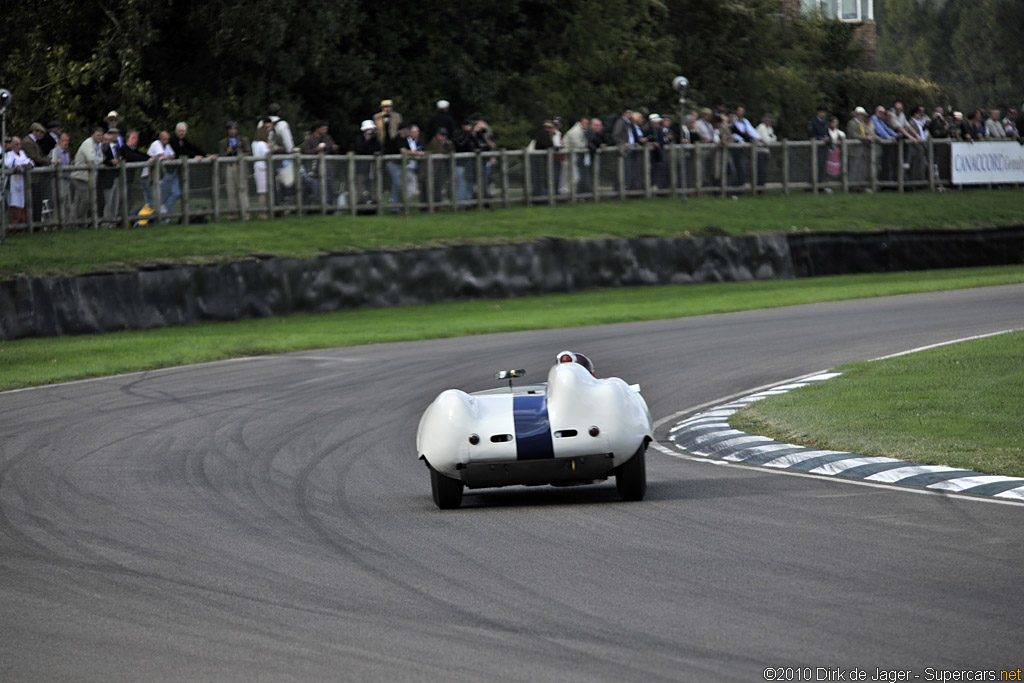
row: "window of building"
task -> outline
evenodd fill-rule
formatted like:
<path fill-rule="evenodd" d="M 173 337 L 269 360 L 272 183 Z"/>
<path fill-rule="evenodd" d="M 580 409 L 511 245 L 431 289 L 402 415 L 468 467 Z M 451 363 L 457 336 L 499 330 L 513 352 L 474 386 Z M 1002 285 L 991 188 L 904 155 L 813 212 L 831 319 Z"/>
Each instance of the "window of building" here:
<path fill-rule="evenodd" d="M 801 0 L 801 11 L 808 12 L 818 10 L 827 18 L 852 22 L 873 21 L 873 0 Z"/>

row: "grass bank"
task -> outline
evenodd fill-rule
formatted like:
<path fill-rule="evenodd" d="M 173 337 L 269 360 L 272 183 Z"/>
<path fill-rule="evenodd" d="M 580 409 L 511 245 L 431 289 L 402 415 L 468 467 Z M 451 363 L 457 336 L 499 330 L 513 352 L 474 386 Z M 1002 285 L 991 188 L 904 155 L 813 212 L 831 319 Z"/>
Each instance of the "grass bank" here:
<path fill-rule="evenodd" d="M 252 355 L 397 341 L 406 341 L 534 329 L 546 329 L 693 316 L 819 302 L 996 285 L 1024 283 L 1024 266 L 1001 267 L 769 281 L 613 289 L 515 299 L 471 301 L 219 323 L 94 335 L 0 341 L 0 390 L 133 371 Z"/>
<path fill-rule="evenodd" d="M 998 475 L 1024 477 L 1024 348 L 1024 332 L 1015 332 L 885 360 L 849 364 L 842 376 L 754 403 L 733 416 L 729 423 L 737 429 L 804 446 L 903 459 L 922 463 L 962 468 Z"/>
<path fill-rule="evenodd" d="M 187 226 L 159 225 L 123 230 L 80 230 L 11 236 L 0 248 L 0 278 L 62 276 L 144 267 L 156 264 L 218 263 L 247 258 L 253 254 L 271 254 L 304 258 L 323 253 L 468 243 L 515 243 L 547 237 L 586 239 L 613 237 L 772 233 L 798 231 L 869 231 L 926 228 L 975 228 L 1024 224 L 1024 190 L 973 190 L 960 192 L 809 195 L 805 193 L 743 197 L 735 201 L 712 198 L 693 198 L 687 203 L 667 198 L 582 204 L 391 216 L 322 216 Z"/>

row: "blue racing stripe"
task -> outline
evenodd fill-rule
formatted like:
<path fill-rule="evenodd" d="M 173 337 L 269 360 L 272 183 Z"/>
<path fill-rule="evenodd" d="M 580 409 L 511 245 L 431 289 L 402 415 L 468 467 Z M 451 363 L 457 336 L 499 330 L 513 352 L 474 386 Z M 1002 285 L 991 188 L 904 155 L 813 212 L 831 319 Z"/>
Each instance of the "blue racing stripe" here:
<path fill-rule="evenodd" d="M 552 433 L 544 395 L 516 395 L 514 399 L 513 407 L 517 455 L 517 460 L 528 460 L 554 458 Z"/>

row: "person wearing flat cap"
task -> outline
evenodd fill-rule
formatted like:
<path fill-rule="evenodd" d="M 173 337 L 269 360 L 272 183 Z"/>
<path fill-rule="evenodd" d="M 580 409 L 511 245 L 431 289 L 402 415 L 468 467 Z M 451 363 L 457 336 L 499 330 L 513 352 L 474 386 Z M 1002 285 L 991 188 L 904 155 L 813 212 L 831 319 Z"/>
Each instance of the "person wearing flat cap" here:
<path fill-rule="evenodd" d="M 32 163 L 33 167 L 37 168 L 49 166 L 50 162 L 47 154 L 42 151 L 40 141 L 47 137 L 46 129 L 39 122 L 32 122 L 30 129 L 30 133 L 22 138 L 22 150 Z M 31 179 L 32 201 L 32 213 L 33 221 L 40 221 L 44 197 L 44 188 L 49 185 L 42 183 L 40 174 L 32 174 Z"/>
<path fill-rule="evenodd" d="M 62 130 L 60 122 L 53 120 L 47 124 L 48 134 L 43 137 L 38 143 L 40 150 L 48 157 L 53 149 L 57 146 Z"/>
<path fill-rule="evenodd" d="M 48 166 L 49 162 L 48 158 L 41 150 L 39 143 L 44 137 L 47 137 L 46 129 L 38 122 L 31 123 L 29 134 L 22 139 L 22 149 L 32 162 L 35 167 Z"/>

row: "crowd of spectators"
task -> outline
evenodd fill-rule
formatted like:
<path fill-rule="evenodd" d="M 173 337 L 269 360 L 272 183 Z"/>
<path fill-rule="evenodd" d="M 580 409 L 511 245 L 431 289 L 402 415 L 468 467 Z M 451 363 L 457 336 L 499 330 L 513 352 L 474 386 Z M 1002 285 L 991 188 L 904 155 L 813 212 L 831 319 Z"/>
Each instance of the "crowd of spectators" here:
<path fill-rule="evenodd" d="M 148 147 L 141 146 L 139 130 L 123 126 L 116 110 L 75 147 L 59 121 L 32 124 L 26 136 L 11 136 L 4 142 L 5 194 L 10 225 L 25 223 L 28 209 L 38 222 L 45 202 L 59 203 L 62 214 L 77 222 L 94 215 L 100 223 L 116 223 L 122 203 L 119 166 L 132 162 L 149 162 L 139 173 L 145 210 L 166 221 L 181 196 L 180 165 L 155 164 L 159 160 L 253 157 L 253 183 L 261 211 L 266 211 L 268 188 L 267 157 L 274 154 L 333 155 L 342 149 L 330 135 L 327 120 L 314 121 L 298 144 L 277 103 L 257 123 L 252 139 L 240 133 L 238 122 L 228 121 L 216 152 L 208 152 L 190 138 L 186 121 L 159 132 Z M 674 144 L 703 143 L 707 171 L 731 186 L 744 184 L 750 177 L 750 145 L 756 146 L 757 178 L 763 184 L 771 145 L 778 141 L 772 113 L 764 114 L 755 127 L 742 104 L 729 109 L 719 102 L 684 115 L 683 120 L 628 109 L 608 118 L 584 116 L 568 125 L 558 116 L 545 120 L 528 145 L 528 150 L 551 150 L 555 161 L 550 171 L 545 154 L 530 157 L 531 193 L 536 197 L 566 193 L 571 178 L 578 193 L 591 193 L 593 156 L 607 148 L 617 148 L 624 158 L 625 190 L 643 188 L 644 154 L 648 155 L 651 186 L 669 187 L 668 148 Z M 927 173 L 927 155 L 922 144 L 930 138 L 973 142 L 983 140 L 1020 140 L 1024 124 L 1024 108 L 1005 107 L 948 115 L 942 107 L 914 107 L 908 116 L 899 100 L 890 107 L 876 106 L 871 113 L 859 105 L 842 121 L 822 106 L 807 123 L 807 138 L 821 142 L 816 159 L 818 181 L 839 175 L 838 151 L 844 139 L 869 143 L 903 139 L 906 152 L 900 167 L 893 145 L 880 145 L 875 156 L 879 180 L 922 179 Z M 374 162 L 359 160 L 355 202 L 372 203 L 375 183 L 381 182 L 394 205 L 421 192 L 423 156 L 496 150 L 497 142 L 484 117 L 476 113 L 457 122 L 446 99 L 436 102 L 436 113 L 423 128 L 403 118 L 390 99 L 383 99 L 379 111 L 363 121 L 348 149 L 361 156 L 388 154 L 385 178 L 376 179 Z M 462 158 L 454 164 L 454 180 L 447 165 L 432 169 L 434 202 L 451 193 L 459 201 L 474 199 L 478 191 L 489 192 L 493 158 L 480 164 Z M 318 202 L 322 176 L 329 174 L 328 165 L 305 159 L 297 165 L 287 158 L 276 163 L 271 181 L 282 202 L 299 190 Z M 249 178 L 238 178 L 239 165 L 226 163 L 223 181 L 230 210 L 239 211 L 248 203 Z M 866 179 L 869 154 L 866 145 L 850 145 L 847 173 L 851 181 Z M 57 183 L 43 181 L 41 174 L 30 174 L 32 207 L 26 207 L 26 178 L 28 169 L 55 166 Z M 129 184 L 135 181 L 135 167 L 127 172 Z M 728 147 L 728 153 L 714 154 L 714 147 Z M 576 160 L 571 174 L 567 168 L 568 159 Z M 95 193 L 89 188 L 95 168 Z M 60 169 L 71 166 L 81 167 L 71 172 Z"/>
<path fill-rule="evenodd" d="M 772 144 L 778 142 L 774 113 L 765 113 L 756 126 L 750 121 L 744 104 L 729 109 L 720 101 L 712 107 L 703 107 L 686 115 L 675 125 L 670 117 L 627 110 L 609 119 L 582 117 L 563 134 L 563 122 L 558 116 L 546 121 L 530 143 L 530 149 L 556 149 L 553 185 L 565 194 L 564 156 L 556 153 L 575 151 L 577 192 L 590 192 L 591 176 L 588 170 L 593 153 L 608 147 L 617 147 L 624 156 L 626 189 L 640 189 L 643 157 L 633 152 L 644 149 L 649 156 L 650 180 L 652 187 L 667 188 L 669 180 L 667 146 L 676 143 L 699 143 L 728 148 L 726 153 L 716 154 L 713 147 L 702 149 L 703 168 L 716 182 L 723 179 L 728 186 L 739 186 L 749 181 L 751 163 L 756 163 L 758 184 L 764 184 Z M 848 179 L 855 182 L 867 179 L 869 153 L 866 143 L 899 140 L 906 142 L 902 166 L 898 163 L 895 145 L 877 145 L 875 156 L 879 181 L 925 179 L 927 172 L 927 152 L 922 144 L 930 138 L 972 142 L 982 140 L 1022 140 L 1019 131 L 1024 129 L 1024 114 L 1013 107 L 972 111 L 966 119 L 958 110 L 948 117 L 940 105 L 928 112 L 923 106 L 915 107 L 908 117 L 900 100 L 890 107 L 876 106 L 871 114 L 859 105 L 843 121 L 822 105 L 807 123 L 807 138 L 819 141 L 815 170 L 818 181 L 824 183 L 841 175 L 840 147 L 844 139 L 863 143 L 849 146 Z M 533 193 L 540 198 L 547 194 L 544 158 L 532 159 Z M 750 146 L 756 146 L 755 162 L 751 161 Z"/>
<path fill-rule="evenodd" d="M 839 126 L 838 118 L 832 117 L 826 127 L 823 121 L 828 112 L 821 106 L 816 116 L 807 123 L 809 138 L 824 142 L 818 158 L 818 178 L 839 174 L 834 162 L 838 156 L 838 145 L 844 138 L 865 143 L 903 140 L 906 153 L 901 164 L 897 162 L 897 148 L 891 145 L 879 146 L 877 177 L 883 181 L 894 181 L 898 179 L 923 180 L 927 174 L 927 153 L 924 145 L 930 138 L 969 142 L 988 140 L 1023 142 L 1019 131 L 1024 128 L 1024 114 L 1013 107 L 975 110 L 965 118 L 962 112 L 956 110 L 949 117 L 942 106 L 934 106 L 929 113 L 924 106 L 915 106 L 908 118 L 902 102 L 896 101 L 891 108 L 878 105 L 870 116 L 864 107 L 856 106 L 844 129 Z M 858 145 L 850 148 L 849 179 L 857 182 L 866 178 L 866 146 Z"/>

